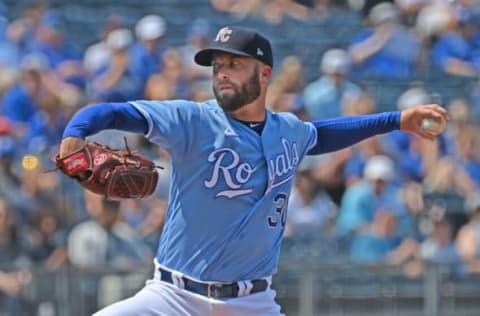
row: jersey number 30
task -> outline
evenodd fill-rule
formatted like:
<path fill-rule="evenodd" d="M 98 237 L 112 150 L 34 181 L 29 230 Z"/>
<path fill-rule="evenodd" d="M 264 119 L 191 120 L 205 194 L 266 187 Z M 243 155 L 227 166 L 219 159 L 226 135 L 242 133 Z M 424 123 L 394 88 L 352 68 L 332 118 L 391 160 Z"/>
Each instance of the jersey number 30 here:
<path fill-rule="evenodd" d="M 274 199 L 275 213 L 273 216 L 269 216 L 268 219 L 268 223 L 269 227 L 274 228 L 278 227 L 280 224 L 281 226 L 280 227 L 284 227 L 286 223 L 287 213 L 288 195 L 284 193 L 280 193 L 276 195 Z"/>

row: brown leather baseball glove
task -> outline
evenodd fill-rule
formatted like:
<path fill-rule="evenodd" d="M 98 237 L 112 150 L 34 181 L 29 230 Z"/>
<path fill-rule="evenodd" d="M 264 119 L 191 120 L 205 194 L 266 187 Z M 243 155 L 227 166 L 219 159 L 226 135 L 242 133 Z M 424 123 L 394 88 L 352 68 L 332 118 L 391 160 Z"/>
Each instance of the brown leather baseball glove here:
<path fill-rule="evenodd" d="M 132 198 L 139 199 L 150 195 L 154 192 L 158 178 L 158 173 L 157 168 L 163 168 L 154 164 L 151 160 L 136 152 L 131 152 L 126 143 L 126 150 L 112 149 L 105 145 L 93 142 L 87 142 L 80 150 L 61 158 L 57 155 L 55 159 L 56 167 L 61 170 L 64 174 L 77 180 L 81 186 L 90 191 L 104 196 L 110 199 L 117 199 Z"/>

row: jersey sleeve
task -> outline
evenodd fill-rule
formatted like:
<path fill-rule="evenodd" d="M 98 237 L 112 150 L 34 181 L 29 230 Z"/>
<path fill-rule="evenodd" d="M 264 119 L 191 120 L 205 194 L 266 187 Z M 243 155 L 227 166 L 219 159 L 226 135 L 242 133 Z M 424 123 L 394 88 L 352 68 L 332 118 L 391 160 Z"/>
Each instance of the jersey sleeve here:
<path fill-rule="evenodd" d="M 314 148 L 317 143 L 318 135 L 317 130 L 313 123 L 309 122 L 305 122 L 304 124 L 305 136 L 306 134 L 305 141 L 305 146 L 306 152 L 308 152 L 313 148 Z"/>
<path fill-rule="evenodd" d="M 301 144 L 300 149 L 301 154 L 302 152 L 302 157 L 314 147 L 317 143 L 317 130 L 315 126 L 312 122 L 306 122 L 302 121 L 295 115 L 291 113 L 282 113 L 283 118 L 285 118 L 288 123 L 289 128 L 293 128 L 295 130 L 296 138 L 296 143 Z"/>
<path fill-rule="evenodd" d="M 195 133 L 198 123 L 197 119 L 200 109 L 199 104 L 191 101 L 179 100 L 170 100 L 168 101 L 134 101 L 130 102 L 145 118 L 148 124 L 148 128 L 145 134 L 148 140 L 159 145 L 169 153 L 173 158 L 180 159 L 188 154 L 188 149 L 191 148 L 195 141 Z"/>

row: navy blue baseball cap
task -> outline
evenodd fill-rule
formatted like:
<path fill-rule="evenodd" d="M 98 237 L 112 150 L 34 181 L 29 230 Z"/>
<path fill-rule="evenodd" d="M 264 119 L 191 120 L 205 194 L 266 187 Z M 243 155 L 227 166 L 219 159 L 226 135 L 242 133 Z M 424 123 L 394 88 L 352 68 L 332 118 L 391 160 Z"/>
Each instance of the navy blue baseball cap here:
<path fill-rule="evenodd" d="M 257 32 L 248 28 L 238 27 L 229 27 L 231 26 L 220 29 L 210 46 L 197 52 L 194 59 L 197 64 L 204 66 L 211 66 L 212 56 L 214 52 L 224 52 L 242 56 L 252 57 L 273 68 L 273 57 L 271 45 L 269 40 Z"/>

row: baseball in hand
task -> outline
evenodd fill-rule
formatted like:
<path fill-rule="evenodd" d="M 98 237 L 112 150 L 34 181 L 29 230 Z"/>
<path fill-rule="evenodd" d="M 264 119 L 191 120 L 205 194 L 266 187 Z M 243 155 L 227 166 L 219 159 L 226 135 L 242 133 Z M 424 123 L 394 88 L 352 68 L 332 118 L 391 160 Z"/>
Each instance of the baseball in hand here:
<path fill-rule="evenodd" d="M 428 118 L 424 118 L 421 123 L 421 127 L 425 130 L 432 134 L 437 135 L 441 134 L 445 128 L 446 124 L 446 122 L 443 118 L 440 122 L 435 121 L 434 119 Z"/>

